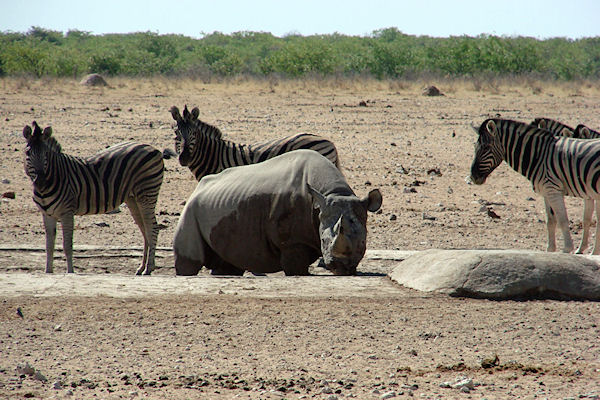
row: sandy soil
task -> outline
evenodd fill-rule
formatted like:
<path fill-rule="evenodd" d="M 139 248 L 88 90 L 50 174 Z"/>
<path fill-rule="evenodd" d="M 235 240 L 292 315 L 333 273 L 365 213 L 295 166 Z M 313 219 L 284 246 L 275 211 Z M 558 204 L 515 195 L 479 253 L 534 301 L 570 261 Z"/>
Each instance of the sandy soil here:
<path fill-rule="evenodd" d="M 300 296 L 263 297 L 241 293 L 128 296 L 7 296 L 0 307 L 0 397 L 115 398 L 375 398 L 417 396 L 421 398 L 594 398 L 600 396 L 599 303 L 546 301 L 506 302 L 454 299 L 397 288 L 397 292 L 358 296 L 350 290 Z M 574 125 L 582 123 L 600 127 L 600 91 L 587 85 L 544 86 L 536 83 L 489 87 L 457 82 L 436 83 L 445 97 L 421 97 L 422 84 L 331 81 L 312 83 L 256 82 L 205 84 L 200 81 L 152 80 L 113 80 L 111 89 L 85 88 L 72 81 L 0 80 L 0 193 L 15 192 L 15 199 L 4 198 L 0 203 L 0 244 L 44 249 L 42 219 L 30 198 L 31 186 L 22 169 L 23 126 L 35 120 L 42 126 L 50 125 L 66 153 L 89 155 L 119 141 L 132 139 L 153 144 L 160 149 L 174 145 L 169 106 L 199 106 L 201 118 L 220 127 L 231 141 L 255 142 L 300 132 L 320 134 L 336 142 L 348 181 L 360 197 L 378 186 L 385 197 L 382 213 L 369 215 L 369 248 L 411 250 L 434 248 L 500 248 L 545 250 L 546 244 L 543 201 L 531 191 L 529 183 L 504 164 L 480 187 L 464 183 L 472 159 L 475 136 L 469 125 L 495 115 L 527 121 L 539 116 L 553 117 Z M 141 247 L 142 239 L 125 206 L 120 214 L 76 217 L 75 245 Z M 162 226 L 158 246 L 168 247 L 183 203 L 196 185 L 189 171 L 173 160 L 166 162 L 167 168 L 157 211 Z M 132 276 L 140 260 L 136 254 L 112 254 L 107 251 L 75 258 L 77 273 Z M 0 273 L 43 275 L 43 252 L 0 251 Z M 567 199 L 575 242 L 580 239 L 582 202 L 578 199 Z M 440 386 L 463 375 L 474 381 L 471 393 Z M 163 250 L 154 275 L 173 275 L 172 256 Z M 64 258 L 55 259 L 55 272 L 66 270 Z M 492 220 L 482 206 L 491 207 L 501 218 Z M 482 362 L 497 355 L 497 363 Z M 17 368 L 27 362 L 33 369 Z"/>

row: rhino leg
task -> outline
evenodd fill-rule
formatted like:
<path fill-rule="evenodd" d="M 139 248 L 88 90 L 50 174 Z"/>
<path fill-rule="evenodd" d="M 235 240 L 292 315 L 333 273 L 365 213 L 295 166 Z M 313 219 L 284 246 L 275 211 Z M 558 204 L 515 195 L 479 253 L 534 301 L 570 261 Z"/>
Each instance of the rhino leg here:
<path fill-rule="evenodd" d="M 281 265 L 286 276 L 303 275 L 303 276 L 310 275 L 308 270 L 310 265 L 318 258 L 320 254 L 312 248 L 304 245 L 297 245 L 295 246 L 281 249 Z"/>
<path fill-rule="evenodd" d="M 176 275 L 185 275 L 183 276 L 197 275 L 202 268 L 202 262 L 188 258 L 179 254 L 175 250 L 174 254 L 175 258 L 175 267 Z"/>
<path fill-rule="evenodd" d="M 213 251 L 207 262 L 207 268 L 211 269 L 211 275 L 229 275 L 240 276 L 244 274 L 244 270 L 237 267 L 229 263 L 221 258 L 216 254 Z"/>

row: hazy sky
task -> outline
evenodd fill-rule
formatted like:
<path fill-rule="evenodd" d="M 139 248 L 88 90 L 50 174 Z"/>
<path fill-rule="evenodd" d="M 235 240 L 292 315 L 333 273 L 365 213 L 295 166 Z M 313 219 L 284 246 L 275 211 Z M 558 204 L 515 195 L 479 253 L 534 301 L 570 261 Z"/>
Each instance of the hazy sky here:
<path fill-rule="evenodd" d="M 395 27 L 406 34 L 437 36 L 466 35 L 475 36 L 483 33 L 512 36 L 531 36 L 539 38 L 558 37 L 580 38 L 600 35 L 600 0 L 493 0 L 428 0 L 406 1 L 362 0 L 327 1 L 306 0 L 288 1 L 262 0 L 243 1 L 223 0 L 204 1 L 113 0 L 92 1 L 78 0 L 0 0 L 0 31 L 26 32 L 33 26 L 65 32 L 71 29 L 88 31 L 94 34 L 151 31 L 159 34 L 176 33 L 198 38 L 204 33 L 220 32 L 255 31 L 269 32 L 279 37 L 294 32 L 302 35 L 338 33 L 365 36 L 377 29 Z"/>

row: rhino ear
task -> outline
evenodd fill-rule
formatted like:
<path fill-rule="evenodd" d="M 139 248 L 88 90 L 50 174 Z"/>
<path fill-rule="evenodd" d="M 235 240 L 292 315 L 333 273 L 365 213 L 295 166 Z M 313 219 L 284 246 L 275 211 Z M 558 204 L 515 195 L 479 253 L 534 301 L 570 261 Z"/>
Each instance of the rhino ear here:
<path fill-rule="evenodd" d="M 317 190 L 313 188 L 310 184 L 307 183 L 307 187 L 309 192 L 310 193 L 313 200 L 313 204 L 314 208 L 316 208 L 323 209 L 326 203 L 325 196 Z"/>
<path fill-rule="evenodd" d="M 26 125 L 23 130 L 23 134 L 24 138 L 28 141 L 32 138 L 32 130 L 30 126 L 28 125 Z"/>
<path fill-rule="evenodd" d="M 369 192 L 369 193 L 367 197 L 366 197 L 362 200 L 363 202 L 366 206 L 367 210 L 371 212 L 375 212 L 380 209 L 380 208 L 382 204 L 382 197 L 381 193 L 378 189 L 374 189 Z"/>

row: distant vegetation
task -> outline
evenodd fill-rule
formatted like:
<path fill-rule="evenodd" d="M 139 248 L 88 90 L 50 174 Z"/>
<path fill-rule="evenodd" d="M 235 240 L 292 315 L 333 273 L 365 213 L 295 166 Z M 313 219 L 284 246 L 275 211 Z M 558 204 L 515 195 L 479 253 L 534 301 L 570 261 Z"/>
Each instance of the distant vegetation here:
<path fill-rule="evenodd" d="M 195 39 L 180 35 L 160 35 L 150 32 L 140 33 L 93 35 L 83 31 L 72 30 L 65 33 L 34 27 L 27 33 L 0 32 L 0 76 L 30 75 L 34 76 L 77 77 L 93 72 L 109 75 L 144 76 L 159 75 L 181 75 L 204 78 L 242 75 L 294 77 L 313 76 L 372 76 L 376 78 L 407 78 L 429 75 L 460 77 L 528 75 L 556 80 L 596 79 L 600 77 L 600 37 L 572 40 L 561 38 L 541 40 L 525 37 L 506 37 L 490 36 L 437 38 L 407 35 L 394 28 L 378 30 L 367 36 L 349 36 L 338 34 L 309 36 L 291 35 L 280 38 L 264 32 L 239 32 L 231 34 L 214 33 Z"/>

